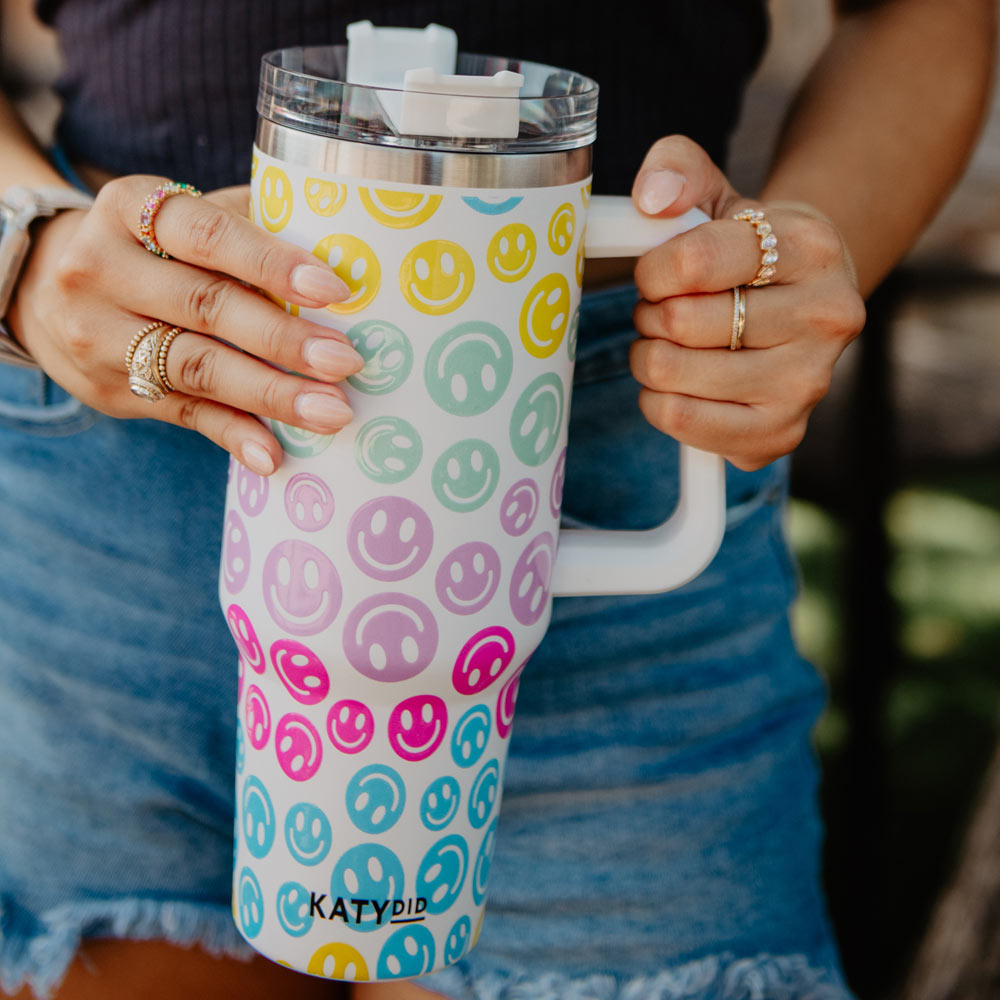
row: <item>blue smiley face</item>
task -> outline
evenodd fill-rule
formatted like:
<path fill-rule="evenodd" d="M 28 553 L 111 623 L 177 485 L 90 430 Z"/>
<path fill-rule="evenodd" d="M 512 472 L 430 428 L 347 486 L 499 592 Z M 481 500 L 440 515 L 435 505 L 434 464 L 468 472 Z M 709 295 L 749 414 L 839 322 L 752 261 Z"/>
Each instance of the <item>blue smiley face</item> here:
<path fill-rule="evenodd" d="M 449 932 L 445 942 L 444 959 L 446 963 L 453 964 L 459 961 L 467 951 L 471 940 L 471 922 L 468 916 L 462 916 L 454 925 Z"/>
<path fill-rule="evenodd" d="M 427 928 L 419 925 L 414 925 L 398 930 L 388 938 L 380 954 L 377 965 L 377 974 L 379 979 L 389 979 L 414 977 L 428 972 L 434 967 L 435 947 L 433 936 Z"/>
<path fill-rule="evenodd" d="M 402 864 L 393 852 L 380 844 L 364 843 L 348 850 L 335 865 L 331 880 L 331 897 L 355 898 L 380 901 L 404 898 L 404 874 Z M 370 931 L 382 926 L 373 907 L 368 906 L 361 909 L 360 922 L 355 922 L 352 911 L 351 928 L 361 931 Z"/>
<path fill-rule="evenodd" d="M 267 790 L 258 777 L 250 776 L 243 787 L 241 818 L 241 825 L 247 849 L 254 858 L 260 859 L 267 855 L 273 844 L 276 826 L 274 809 Z"/>
<path fill-rule="evenodd" d="M 301 802 L 292 807 L 286 816 L 284 830 L 286 843 L 293 858 L 302 865 L 313 866 L 321 863 L 326 857 L 332 845 L 332 832 L 331 825 L 323 810 L 311 803 Z"/>
<path fill-rule="evenodd" d="M 485 706 L 475 706 L 464 714 L 454 728 L 451 747 L 453 760 L 459 767 L 466 768 L 474 766 L 479 760 L 485 750 L 491 726 L 491 713 Z"/>
<path fill-rule="evenodd" d="M 472 892 L 474 901 L 477 906 L 483 903 L 487 892 L 489 877 L 496 837 L 497 819 L 494 819 L 487 831 L 480 847 L 472 874 Z"/>
<path fill-rule="evenodd" d="M 359 770 L 349 782 L 346 793 L 347 812 L 355 826 L 363 832 L 373 834 L 383 833 L 393 827 L 402 814 L 405 804 L 405 784 L 397 771 L 387 765 L 373 764 Z"/>
<path fill-rule="evenodd" d="M 236 760 L 237 774 L 242 775 L 245 765 L 245 739 L 243 733 L 242 723 L 238 721 L 236 728 Z"/>
<path fill-rule="evenodd" d="M 498 798 L 500 783 L 499 765 L 497 759 L 491 759 L 482 769 L 477 776 L 471 790 L 468 805 L 468 816 L 470 824 L 477 829 L 482 828 L 491 816 Z"/>
<path fill-rule="evenodd" d="M 295 881 L 290 881 L 283 884 L 279 890 L 277 898 L 277 912 L 279 922 L 284 930 L 292 937 L 300 937 L 306 934 L 312 927 L 314 919 L 311 909 L 311 893 L 306 887 Z"/>
<path fill-rule="evenodd" d="M 468 847 L 464 837 L 452 835 L 440 840 L 427 852 L 418 869 L 416 888 L 417 894 L 427 899 L 427 911 L 434 914 L 443 913 L 453 905 L 462 890 L 468 870 Z"/>
<path fill-rule="evenodd" d="M 264 920 L 263 894 L 259 882 L 250 867 L 244 867 L 241 872 L 236 887 L 236 895 L 237 909 L 242 930 L 245 937 L 251 939 L 257 936 L 262 928 Z"/>
<path fill-rule="evenodd" d="M 428 829 L 435 831 L 444 829 L 457 814 L 460 802 L 460 785 L 454 777 L 445 776 L 437 779 L 429 785 L 421 800 L 420 809 L 421 820 Z"/>

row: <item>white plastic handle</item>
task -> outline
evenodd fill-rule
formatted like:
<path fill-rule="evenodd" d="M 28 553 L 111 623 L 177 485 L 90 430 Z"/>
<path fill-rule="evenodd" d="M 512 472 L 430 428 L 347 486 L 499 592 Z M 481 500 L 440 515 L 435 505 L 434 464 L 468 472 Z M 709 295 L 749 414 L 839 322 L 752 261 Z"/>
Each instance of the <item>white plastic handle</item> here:
<path fill-rule="evenodd" d="M 551 589 L 555 596 L 579 596 L 652 593 L 676 589 L 694 578 L 709 564 L 722 542 L 726 512 L 724 460 L 719 456 L 683 445 L 680 449 L 680 496 L 674 514 L 659 527 L 643 531 L 562 529 Z M 589 257 L 615 257 L 638 256 L 675 235 L 708 221 L 708 216 L 696 208 L 674 219 L 654 219 L 639 212 L 628 197 L 592 196 L 588 211 L 584 253 Z"/>

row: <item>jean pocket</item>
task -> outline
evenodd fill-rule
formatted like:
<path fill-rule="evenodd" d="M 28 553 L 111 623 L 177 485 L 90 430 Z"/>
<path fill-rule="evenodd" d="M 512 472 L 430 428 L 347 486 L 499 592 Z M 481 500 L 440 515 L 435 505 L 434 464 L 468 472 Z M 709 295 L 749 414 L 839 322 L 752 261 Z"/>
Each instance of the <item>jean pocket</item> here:
<path fill-rule="evenodd" d="M 47 437 L 65 437 L 84 431 L 93 426 L 97 418 L 96 413 L 65 391 L 40 370 L 0 364 L 0 428 Z"/>

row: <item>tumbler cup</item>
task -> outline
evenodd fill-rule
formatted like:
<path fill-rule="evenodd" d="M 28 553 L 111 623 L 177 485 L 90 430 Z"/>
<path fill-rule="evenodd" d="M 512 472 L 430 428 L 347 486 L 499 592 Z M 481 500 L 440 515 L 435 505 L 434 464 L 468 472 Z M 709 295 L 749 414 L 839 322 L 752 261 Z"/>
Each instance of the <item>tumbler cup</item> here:
<path fill-rule="evenodd" d="M 305 972 L 346 980 L 408 978 L 457 962 L 479 937 L 496 832 L 504 766 L 521 671 L 546 630 L 554 594 L 649 592 L 678 586 L 703 569 L 720 543 L 724 518 L 722 460 L 684 447 L 680 505 L 667 524 L 648 532 L 558 531 L 584 256 L 637 254 L 706 217 L 650 221 L 623 199 L 597 199 L 589 190 L 598 87 L 579 74 L 526 62 L 462 55 L 458 70 L 478 77 L 509 70 L 526 78 L 513 107 L 515 134 L 504 139 L 476 133 L 504 97 L 435 94 L 421 113 L 444 122 L 449 135 L 407 135 L 397 117 L 403 96 L 345 83 L 344 47 L 275 51 L 264 58 L 250 207 L 256 223 L 327 260 L 352 290 L 347 301 L 301 314 L 345 331 L 367 363 L 347 384 L 356 418 L 336 435 L 319 435 L 269 420 L 286 453 L 280 470 L 268 479 L 231 464 L 219 594 L 239 650 L 240 680 L 234 915 L 242 933 L 261 953 Z"/>

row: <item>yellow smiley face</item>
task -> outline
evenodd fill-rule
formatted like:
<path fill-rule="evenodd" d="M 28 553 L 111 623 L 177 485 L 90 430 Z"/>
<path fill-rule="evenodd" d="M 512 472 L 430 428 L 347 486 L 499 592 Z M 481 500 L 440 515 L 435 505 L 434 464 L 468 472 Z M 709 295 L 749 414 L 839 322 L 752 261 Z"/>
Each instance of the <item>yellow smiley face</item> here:
<path fill-rule="evenodd" d="M 367 965 L 361 953 L 347 943 L 333 942 L 320 947 L 311 957 L 306 968 L 310 974 L 344 981 L 367 981 L 369 977 Z"/>
<path fill-rule="evenodd" d="M 551 218 L 548 229 L 548 242 L 551 249 L 556 255 L 563 255 L 570 249 L 575 229 L 575 210 L 569 202 L 560 205 Z"/>
<path fill-rule="evenodd" d="M 589 201 L 591 196 L 592 184 L 588 182 L 580 191 L 582 203 L 585 208 L 589 205 Z"/>
<path fill-rule="evenodd" d="M 354 236 L 339 233 L 329 235 L 319 242 L 313 250 L 313 254 L 325 261 L 348 286 L 351 293 L 347 300 L 327 305 L 328 310 L 335 313 L 352 313 L 361 310 L 373 301 L 379 290 L 381 279 L 381 269 L 376 255 L 368 244 Z"/>
<path fill-rule="evenodd" d="M 561 273 L 551 273 L 536 283 L 526 298 L 521 310 L 519 328 L 522 343 L 528 353 L 537 358 L 547 358 L 557 350 L 565 334 L 570 312 L 570 294 L 568 281 Z"/>
<path fill-rule="evenodd" d="M 400 191 L 360 187 L 359 195 L 366 212 L 379 223 L 390 228 L 401 229 L 413 228 L 427 221 L 441 204 L 442 196 L 419 191 Z"/>
<path fill-rule="evenodd" d="M 500 229 L 493 237 L 487 249 L 487 263 L 492 274 L 500 280 L 506 282 L 518 281 L 528 274 L 535 260 L 537 247 L 536 238 L 529 226 L 519 223 L 512 223 Z"/>
<path fill-rule="evenodd" d="M 405 299 L 416 311 L 429 315 L 442 315 L 457 309 L 470 296 L 474 282 L 474 267 L 470 255 L 458 244 L 444 240 L 431 240 L 417 245 L 404 258 L 399 274 L 400 288 Z"/>
<path fill-rule="evenodd" d="M 586 229 L 584 227 L 578 248 L 576 258 L 576 265 L 575 270 L 577 285 L 582 288 L 585 263 L 585 235 Z"/>
<path fill-rule="evenodd" d="M 343 207 L 347 196 L 347 186 L 330 181 L 312 177 L 306 177 L 304 185 L 304 190 L 306 201 L 311 211 L 320 216 L 325 217 L 332 216 Z"/>
<path fill-rule="evenodd" d="M 270 232 L 277 232 L 285 226 L 291 217 L 293 205 L 292 187 L 285 172 L 274 166 L 267 166 L 264 171 L 260 187 L 260 221 Z"/>
<path fill-rule="evenodd" d="M 255 177 L 258 166 L 259 158 L 255 152 L 252 156 L 251 169 L 251 181 Z"/>

